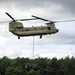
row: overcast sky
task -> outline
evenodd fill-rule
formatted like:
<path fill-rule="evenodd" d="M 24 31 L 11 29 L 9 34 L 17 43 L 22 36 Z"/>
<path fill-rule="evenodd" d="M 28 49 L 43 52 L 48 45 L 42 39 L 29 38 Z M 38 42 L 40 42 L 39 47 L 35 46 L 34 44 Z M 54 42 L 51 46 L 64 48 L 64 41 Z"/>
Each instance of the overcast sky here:
<path fill-rule="evenodd" d="M 63 0 L 0 0 L 0 20 L 1 22 L 6 21 L 11 21 L 11 19 L 4 13 L 7 12 L 12 15 L 15 19 L 27 18 L 31 18 L 31 15 L 36 15 L 49 20 L 54 21 L 59 21 L 64 20 L 75 19 L 75 0 L 65 0 L 67 1 Z M 34 56 L 37 57 L 46 57 L 51 58 L 55 57 L 60 58 L 64 57 L 63 58 L 69 55 L 70 57 L 75 56 L 75 22 L 65 22 L 63 23 L 56 23 L 56 26 L 59 30 L 59 32 L 55 34 L 49 35 L 44 35 L 41 40 L 39 37 L 40 36 L 35 36 L 34 39 L 35 42 L 34 43 L 35 44 L 34 47 Z M 19 40 L 16 38 L 18 37 L 9 32 L 8 28 L 9 26 L 8 27 L 9 22 L 5 23 L 0 23 L 0 57 L 7 56 L 10 58 L 23 57 L 27 57 L 32 58 L 33 54 L 32 55 L 33 51 L 31 50 L 33 50 L 33 37 L 23 37 Z M 45 22 L 38 20 L 37 21 L 33 21 L 23 22 L 24 26 L 33 26 L 31 25 L 35 26 L 43 24 L 42 25 L 47 22 Z"/>

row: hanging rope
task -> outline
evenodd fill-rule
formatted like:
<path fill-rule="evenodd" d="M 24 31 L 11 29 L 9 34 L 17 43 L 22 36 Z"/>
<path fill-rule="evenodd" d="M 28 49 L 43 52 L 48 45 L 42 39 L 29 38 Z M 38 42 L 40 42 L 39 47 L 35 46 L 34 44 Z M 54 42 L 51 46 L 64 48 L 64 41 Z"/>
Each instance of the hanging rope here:
<path fill-rule="evenodd" d="M 34 53 L 34 35 L 33 38 L 33 46 L 32 53 L 33 55 L 32 54 L 33 60 L 35 58 Z"/>

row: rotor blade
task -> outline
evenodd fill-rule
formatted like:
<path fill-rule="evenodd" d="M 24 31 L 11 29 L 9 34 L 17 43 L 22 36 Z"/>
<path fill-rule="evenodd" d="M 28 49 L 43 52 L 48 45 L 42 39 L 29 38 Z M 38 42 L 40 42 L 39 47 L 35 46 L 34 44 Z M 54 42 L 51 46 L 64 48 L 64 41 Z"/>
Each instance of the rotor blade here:
<path fill-rule="evenodd" d="M 14 22 L 15 20 L 9 13 L 5 12 Z"/>
<path fill-rule="evenodd" d="M 32 15 L 32 17 L 35 17 L 36 19 L 40 19 L 44 21 L 47 21 L 53 23 L 65 22 L 68 22 L 75 21 L 75 20 L 69 20 L 57 21 L 52 21 L 45 19 Z"/>
<path fill-rule="evenodd" d="M 0 23 L 6 23 L 11 21 L 3 21 L 1 22 Z"/>
<path fill-rule="evenodd" d="M 64 22 L 68 22 L 75 21 L 75 20 L 64 20 L 62 21 L 52 21 L 55 23 Z"/>
<path fill-rule="evenodd" d="M 15 21 L 25 21 L 34 20 L 38 20 L 36 18 L 32 18 L 30 19 L 18 19 Z"/>
<path fill-rule="evenodd" d="M 31 16 L 37 18 L 35 19 L 40 19 L 44 21 L 47 21 L 52 22 L 46 19 L 44 19 L 33 15 Z"/>

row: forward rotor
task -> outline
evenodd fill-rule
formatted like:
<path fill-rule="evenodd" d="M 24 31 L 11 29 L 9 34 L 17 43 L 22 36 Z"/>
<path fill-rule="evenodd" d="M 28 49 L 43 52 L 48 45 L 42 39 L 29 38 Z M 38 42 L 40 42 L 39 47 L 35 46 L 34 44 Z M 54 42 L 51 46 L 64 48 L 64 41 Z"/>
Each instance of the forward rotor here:
<path fill-rule="evenodd" d="M 14 22 L 17 21 L 26 21 L 35 20 L 39 19 L 45 21 L 49 23 L 57 23 L 64 22 L 68 22 L 75 21 L 75 19 L 73 20 L 69 20 L 57 21 L 51 21 L 37 16 L 32 15 L 32 17 L 33 17 L 35 18 L 23 19 L 14 19 L 9 13 L 5 12 L 5 14 L 11 18 Z M 2 21 L 4 22 L 0 22 L 1 23 L 11 22 L 9 21 Z"/>
<path fill-rule="evenodd" d="M 38 19 L 49 22 L 50 23 L 55 23 L 64 22 L 68 22 L 75 21 L 75 19 L 73 20 L 69 20 L 57 21 L 52 21 L 42 18 L 32 15 L 32 17 L 36 18 L 37 19 Z"/>

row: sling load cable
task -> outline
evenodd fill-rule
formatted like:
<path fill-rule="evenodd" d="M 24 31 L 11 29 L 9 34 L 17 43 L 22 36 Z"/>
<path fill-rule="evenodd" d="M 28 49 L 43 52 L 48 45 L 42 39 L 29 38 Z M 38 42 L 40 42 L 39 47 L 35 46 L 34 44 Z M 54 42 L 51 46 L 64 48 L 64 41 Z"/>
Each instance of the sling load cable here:
<path fill-rule="evenodd" d="M 35 43 L 34 39 L 35 40 L 33 35 L 33 45 L 32 54 L 32 58 L 35 59 L 34 52 L 34 41 Z"/>

